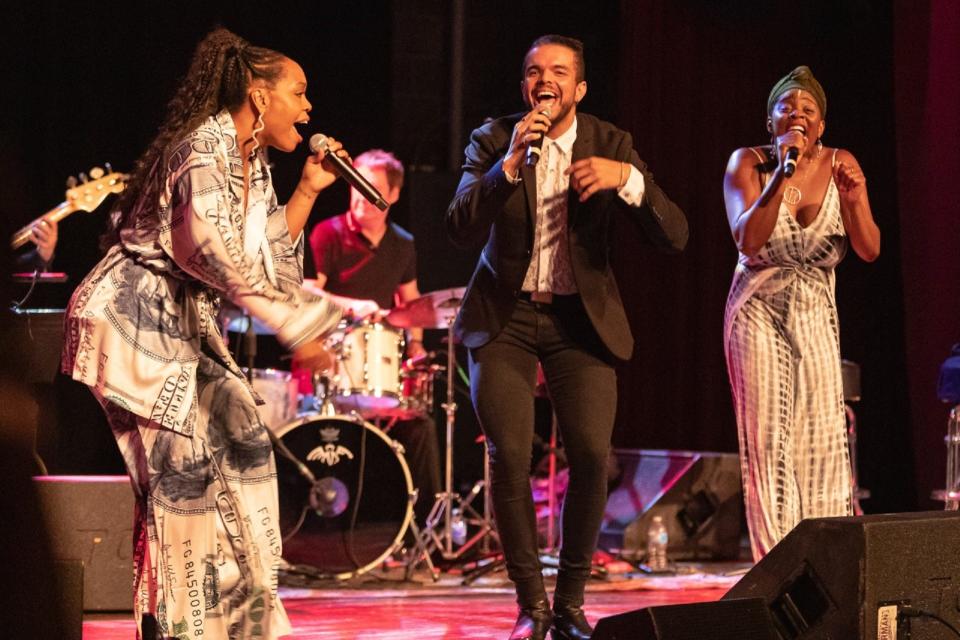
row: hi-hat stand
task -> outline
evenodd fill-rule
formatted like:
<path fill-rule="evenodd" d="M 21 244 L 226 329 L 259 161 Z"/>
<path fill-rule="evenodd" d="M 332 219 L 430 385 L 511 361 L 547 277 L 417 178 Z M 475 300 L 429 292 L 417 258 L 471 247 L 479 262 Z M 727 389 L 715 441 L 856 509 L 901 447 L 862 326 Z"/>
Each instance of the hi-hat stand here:
<path fill-rule="evenodd" d="M 429 562 L 431 553 L 437 552 L 444 561 L 456 561 L 479 544 L 481 553 L 489 553 L 490 538 L 496 539 L 497 535 L 493 520 L 488 488 L 490 484 L 489 455 L 484 442 L 484 478 L 475 483 L 466 496 L 462 496 L 453 489 L 453 455 L 455 416 L 457 409 L 454 392 L 454 381 L 457 369 L 455 357 L 453 326 L 455 313 L 446 319 L 447 337 L 446 399 L 442 406 L 445 411 L 445 438 L 444 491 L 438 494 L 421 530 L 416 552 L 410 558 L 407 568 L 408 576 L 422 562 Z M 483 491 L 483 501 L 479 512 L 472 504 Z M 470 529 L 476 529 L 472 536 L 466 537 Z M 437 573 L 432 571 L 434 580 L 438 578 Z"/>
<path fill-rule="evenodd" d="M 455 416 L 457 408 L 454 393 L 454 383 L 457 367 L 455 356 L 454 322 L 465 293 L 465 288 L 452 288 L 428 293 L 392 309 L 385 319 L 395 327 L 419 327 L 425 329 L 447 329 L 446 401 L 441 405 L 445 411 L 445 437 L 444 491 L 435 495 L 436 499 L 417 538 L 416 548 L 408 555 L 407 570 L 408 579 L 415 568 L 425 561 L 435 579 L 439 578 L 430 563 L 430 554 L 437 553 L 444 560 L 455 561 L 479 544 L 482 551 L 488 551 L 491 538 L 496 537 L 489 497 L 489 466 L 485 451 L 484 478 L 476 483 L 466 496 L 462 496 L 453 489 L 453 455 Z M 473 504 L 483 490 L 483 504 L 478 511 Z M 475 529 L 475 533 L 467 538 L 470 529 Z"/>

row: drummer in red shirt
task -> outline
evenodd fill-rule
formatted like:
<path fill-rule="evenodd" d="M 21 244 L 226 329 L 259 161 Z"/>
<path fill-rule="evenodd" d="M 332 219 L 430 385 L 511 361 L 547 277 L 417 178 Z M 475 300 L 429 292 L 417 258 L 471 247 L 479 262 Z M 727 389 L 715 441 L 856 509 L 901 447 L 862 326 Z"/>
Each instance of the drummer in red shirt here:
<path fill-rule="evenodd" d="M 416 254 L 412 235 L 388 219 L 389 207 L 382 211 L 367 200 L 356 189 L 351 189 L 349 211 L 323 221 L 314 228 L 309 239 L 317 275 L 313 285 L 331 295 L 337 303 L 353 311 L 354 316 L 370 318 L 372 323 L 398 303 L 407 303 L 420 297 L 416 276 Z M 415 487 L 419 494 L 414 510 L 419 523 L 423 523 L 440 488 L 439 446 L 435 423 L 430 415 L 424 414 L 407 419 L 387 421 L 388 434 L 403 444 Z M 388 204 L 393 205 L 399 199 L 404 177 L 403 165 L 390 152 L 374 149 L 361 154 L 353 160 L 354 167 L 381 193 Z M 405 350 L 408 361 L 425 355 L 421 328 L 411 327 L 406 330 Z M 390 337 L 380 334 L 381 341 Z"/>

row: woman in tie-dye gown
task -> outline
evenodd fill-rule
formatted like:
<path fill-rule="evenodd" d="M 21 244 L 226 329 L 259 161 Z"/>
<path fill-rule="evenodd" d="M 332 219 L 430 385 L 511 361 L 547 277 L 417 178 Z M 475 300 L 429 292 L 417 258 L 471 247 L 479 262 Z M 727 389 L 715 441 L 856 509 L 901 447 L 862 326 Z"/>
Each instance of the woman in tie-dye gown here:
<path fill-rule="evenodd" d="M 227 350 L 215 320 L 221 298 L 226 298 L 277 332 L 278 339 L 308 366 L 319 370 L 330 364 L 321 336 L 339 321 L 340 312 L 325 299 L 302 293 L 302 230 L 318 192 L 336 179 L 319 155 L 307 158 L 299 184 L 284 208 L 277 205 L 265 153 L 268 146 L 292 152 L 302 140 L 294 126 L 307 122 L 310 109 L 303 70 L 283 54 L 253 46 L 225 29 L 217 29 L 200 43 L 188 74 L 170 104 L 160 132 L 140 160 L 112 218 L 112 247 L 73 294 L 67 313 L 63 371 L 90 386 L 104 408 L 130 474 L 137 501 L 134 530 L 134 606 L 139 638 L 273 638 L 289 632 L 289 624 L 277 595 L 277 569 L 281 553 L 275 465 L 270 440 L 256 409 L 258 399 Z"/>
<path fill-rule="evenodd" d="M 767 128 L 772 137 L 772 146 L 738 148 L 730 157 L 724 181 L 725 204 L 731 230 L 740 253 L 726 307 L 724 331 L 726 357 L 738 427 L 746 513 L 754 559 L 759 560 L 803 518 L 851 514 L 850 470 L 845 436 L 834 269 L 846 252 L 848 242 L 862 259 L 872 262 L 879 254 L 880 234 L 871 214 L 864 176 L 857 161 L 847 150 L 825 148 L 820 140 L 825 128 L 826 96 L 808 68 L 802 65 L 780 80 L 769 94 Z M 791 176 L 786 165 L 797 162 Z"/>

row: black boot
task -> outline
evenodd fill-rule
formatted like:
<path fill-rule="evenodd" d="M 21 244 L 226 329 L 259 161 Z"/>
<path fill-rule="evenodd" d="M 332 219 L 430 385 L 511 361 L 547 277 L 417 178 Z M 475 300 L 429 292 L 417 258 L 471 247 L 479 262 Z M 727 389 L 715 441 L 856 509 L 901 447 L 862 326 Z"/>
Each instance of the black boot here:
<path fill-rule="evenodd" d="M 551 627 L 552 615 L 548 600 L 544 599 L 534 602 L 531 606 L 520 606 L 515 626 L 508 640 L 545 640 L 547 632 Z"/>
<path fill-rule="evenodd" d="M 551 630 L 551 636 L 553 640 L 586 640 L 590 638 L 593 631 L 586 618 L 581 605 L 577 604 L 571 604 L 555 600 L 553 608 L 553 614 Z"/>

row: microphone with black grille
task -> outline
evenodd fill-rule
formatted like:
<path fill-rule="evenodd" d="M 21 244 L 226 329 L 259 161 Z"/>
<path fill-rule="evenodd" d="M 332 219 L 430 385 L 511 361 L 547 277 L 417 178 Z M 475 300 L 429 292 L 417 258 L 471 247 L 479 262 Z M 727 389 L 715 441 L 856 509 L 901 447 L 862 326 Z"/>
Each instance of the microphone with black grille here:
<path fill-rule="evenodd" d="M 539 160 L 542 152 L 542 147 L 545 136 L 544 132 L 540 137 L 533 141 L 531 141 L 527 148 L 525 162 L 526 166 L 531 167 L 535 166 Z M 548 117 L 550 116 L 550 110 L 547 108 L 542 111 L 543 114 Z"/>
<path fill-rule="evenodd" d="M 309 147 L 314 154 L 322 150 L 325 154 L 324 160 L 329 160 L 337 173 L 370 202 L 382 211 L 386 210 L 389 206 L 377 189 L 372 185 L 347 161 L 334 153 L 328 153 L 328 147 L 329 143 L 327 137 L 321 133 L 317 133 L 310 138 Z"/>
<path fill-rule="evenodd" d="M 797 169 L 799 153 L 799 148 L 792 146 L 787 149 L 784 161 L 784 175 L 787 177 L 792 177 Z"/>

